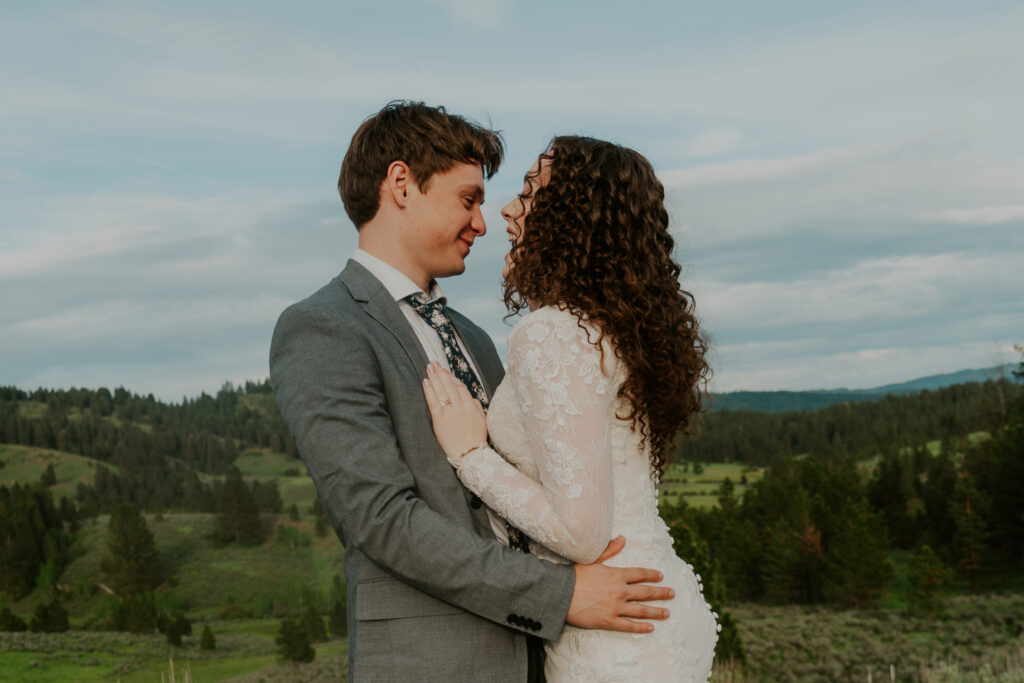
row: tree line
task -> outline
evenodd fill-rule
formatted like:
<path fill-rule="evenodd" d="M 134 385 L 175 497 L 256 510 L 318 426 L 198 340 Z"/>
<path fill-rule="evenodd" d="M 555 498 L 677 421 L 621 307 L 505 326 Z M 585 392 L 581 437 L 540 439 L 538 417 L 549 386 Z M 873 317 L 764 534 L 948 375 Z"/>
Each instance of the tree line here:
<path fill-rule="evenodd" d="M 836 404 L 816 410 L 775 413 L 725 409 L 703 415 L 698 426 L 698 438 L 679 442 L 676 453 L 677 459 L 704 462 L 739 462 L 759 467 L 787 461 L 793 456 L 813 453 L 817 457 L 850 456 L 861 459 L 890 449 L 911 448 L 935 439 L 948 439 L 980 431 L 993 432 L 1007 426 L 1009 406 L 1021 390 L 1019 385 L 1001 380 L 963 384 L 913 394 L 884 396 L 875 400 Z"/>
<path fill-rule="evenodd" d="M 105 388 L 56 390 L 40 389 L 30 393 L 11 387 L 0 387 L 0 442 L 59 450 L 98 460 L 104 465 L 98 467 L 92 485 L 80 484 L 75 496 L 84 516 L 108 512 L 121 503 L 131 502 L 145 509 L 176 509 L 213 513 L 221 496 L 215 485 L 204 484 L 199 473 L 225 475 L 243 449 L 260 448 L 281 452 L 297 459 L 298 454 L 275 407 L 260 409 L 241 399 L 246 395 L 262 395 L 272 407 L 270 382 L 249 382 L 238 388 L 226 383 L 214 398 L 204 393 L 197 399 L 184 399 L 181 404 L 168 404 L 118 388 L 112 393 Z M 272 512 L 275 489 L 255 492 L 262 508 Z"/>

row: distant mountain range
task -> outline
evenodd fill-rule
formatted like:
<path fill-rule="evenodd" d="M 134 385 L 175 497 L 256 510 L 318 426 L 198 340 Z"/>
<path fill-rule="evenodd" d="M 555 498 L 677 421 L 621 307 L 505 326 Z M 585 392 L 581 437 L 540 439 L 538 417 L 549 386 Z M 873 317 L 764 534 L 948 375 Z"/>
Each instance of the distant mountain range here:
<path fill-rule="evenodd" d="M 737 410 L 748 410 L 775 413 L 818 409 L 837 403 L 873 400 L 891 394 L 906 394 L 938 389 L 957 384 L 988 381 L 1002 376 L 1013 381 L 1016 363 L 980 369 L 968 369 L 950 373 L 934 375 L 899 383 L 864 389 L 849 389 L 843 388 L 827 390 L 792 391 L 740 391 L 720 393 L 713 396 L 712 412 L 724 409 Z"/>

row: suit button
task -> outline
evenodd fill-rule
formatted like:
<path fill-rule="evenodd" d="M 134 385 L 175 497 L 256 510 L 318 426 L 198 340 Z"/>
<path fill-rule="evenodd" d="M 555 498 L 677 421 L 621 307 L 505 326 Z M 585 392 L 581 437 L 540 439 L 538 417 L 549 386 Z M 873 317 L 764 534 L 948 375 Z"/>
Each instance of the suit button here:
<path fill-rule="evenodd" d="M 542 627 L 541 623 L 537 622 L 534 622 L 533 627 L 532 627 L 534 631 L 539 631 Z"/>
<path fill-rule="evenodd" d="M 482 505 L 482 501 L 478 496 L 474 494 L 471 498 L 470 504 L 473 509 L 479 509 Z"/>
<path fill-rule="evenodd" d="M 507 617 L 507 622 L 511 624 L 516 624 L 517 622 L 517 615 L 513 614 L 509 614 Z"/>
<path fill-rule="evenodd" d="M 517 621 L 516 623 L 521 627 L 525 627 L 528 620 L 524 617 L 522 616 L 518 616 Z"/>

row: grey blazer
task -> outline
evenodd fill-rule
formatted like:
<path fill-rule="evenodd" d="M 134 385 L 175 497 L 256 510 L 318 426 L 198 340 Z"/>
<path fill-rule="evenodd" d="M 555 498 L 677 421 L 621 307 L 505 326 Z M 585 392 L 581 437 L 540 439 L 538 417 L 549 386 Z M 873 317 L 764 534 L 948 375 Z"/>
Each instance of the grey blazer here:
<path fill-rule="evenodd" d="M 344 571 L 347 584 L 350 679 L 361 681 L 526 681 L 526 632 L 554 640 L 562 629 L 574 587 L 574 570 L 511 550 L 495 541 L 484 509 L 461 484 L 435 439 L 421 385 L 428 361 L 406 318 L 383 285 L 358 263 L 350 260 L 343 272 L 318 292 L 285 310 L 275 327 L 270 356 L 271 379 L 280 411 L 313 480 L 328 517 L 345 548 Z M 451 318 L 492 395 L 504 371 L 489 336 L 453 310 Z"/>

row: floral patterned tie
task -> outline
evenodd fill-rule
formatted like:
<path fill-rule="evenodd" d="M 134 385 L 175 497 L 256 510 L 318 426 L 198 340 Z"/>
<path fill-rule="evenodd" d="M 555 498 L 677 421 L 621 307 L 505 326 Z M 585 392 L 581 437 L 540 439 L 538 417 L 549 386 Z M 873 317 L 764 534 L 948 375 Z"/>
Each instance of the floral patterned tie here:
<path fill-rule="evenodd" d="M 420 294 L 405 296 L 403 300 L 411 306 L 424 321 L 434 328 L 439 337 L 449 366 L 453 374 L 464 383 L 474 397 L 480 401 L 484 408 L 488 408 L 488 396 L 458 344 L 454 329 L 446 309 L 446 299 L 442 297 L 428 302 L 423 301 Z"/>
<path fill-rule="evenodd" d="M 424 321 L 434 328 L 440 339 L 447 360 L 452 373 L 467 386 L 473 396 L 479 400 L 486 410 L 489 402 L 486 392 L 459 346 L 452 323 L 447 313 L 445 297 L 440 297 L 432 301 L 423 301 L 423 294 L 413 294 L 403 298 Z M 510 548 L 529 554 L 529 538 L 522 531 L 505 521 Z M 479 499 L 474 493 L 473 500 L 475 508 Z"/>

